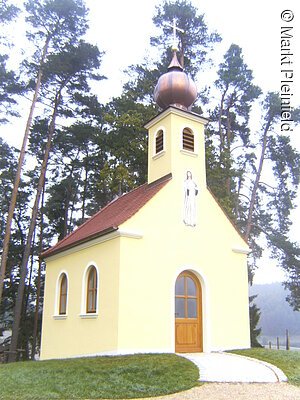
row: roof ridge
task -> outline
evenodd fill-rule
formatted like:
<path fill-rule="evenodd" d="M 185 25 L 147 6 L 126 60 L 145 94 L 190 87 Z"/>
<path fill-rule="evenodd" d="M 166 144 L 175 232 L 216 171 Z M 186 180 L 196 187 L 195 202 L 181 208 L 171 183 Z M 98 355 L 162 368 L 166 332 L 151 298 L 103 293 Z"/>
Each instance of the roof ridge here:
<path fill-rule="evenodd" d="M 57 241 L 57 243 L 42 252 L 45 252 L 52 248 L 54 249 L 59 243 L 60 247 L 61 245 L 62 244 L 73 235 L 84 228 L 87 223 L 89 223 L 98 216 L 98 214 L 102 212 L 106 209 L 116 201 L 143 186 L 147 184 L 146 183 L 137 187 L 117 198 L 112 200 L 99 210 L 93 215 L 89 217 L 86 221 L 81 224 L 70 233 L 66 235 L 62 240 Z"/>
<path fill-rule="evenodd" d="M 94 225 L 98 225 L 100 217 L 101 220 L 101 214 L 113 214 L 114 216 L 111 220 L 112 225 L 109 228 L 113 227 L 117 229 L 120 222 L 118 219 L 118 213 L 114 214 L 115 212 L 114 207 L 119 207 L 115 205 L 117 204 L 121 205 L 122 211 L 127 213 L 127 219 L 131 217 L 152 197 L 151 192 L 156 191 L 156 187 L 166 182 L 172 178 L 171 173 L 150 183 L 147 182 L 116 198 L 111 201 L 105 206 L 98 211 L 66 236 L 55 244 L 42 252 L 42 256 L 48 252 L 52 253 L 60 250 L 61 248 L 68 247 L 69 243 L 73 241 L 77 242 L 79 237 L 81 238 L 79 242 L 85 234 L 86 225 L 93 225 L 93 221 L 95 220 Z M 101 232 L 96 229 L 95 232 L 89 232 L 87 237 Z M 144 204 L 139 205 L 140 201 Z M 131 207 L 134 203 L 135 207 Z M 129 197 L 128 201 L 125 200 Z M 109 211 L 111 207 L 112 211 Z M 144 197 L 145 201 L 142 200 Z M 104 230 L 108 228 L 107 226 Z"/>
<path fill-rule="evenodd" d="M 52 248 L 54 249 L 58 244 L 60 245 L 63 243 L 70 237 L 74 234 L 83 229 L 87 223 L 89 223 L 92 219 L 96 218 L 97 215 L 111 203 L 110 201 L 108 204 L 99 210 L 93 215 L 89 217 L 88 218 L 86 221 L 81 224 L 71 232 L 68 234 L 62 239 L 57 241 L 57 243 L 45 250 L 42 252 L 45 252 Z"/>

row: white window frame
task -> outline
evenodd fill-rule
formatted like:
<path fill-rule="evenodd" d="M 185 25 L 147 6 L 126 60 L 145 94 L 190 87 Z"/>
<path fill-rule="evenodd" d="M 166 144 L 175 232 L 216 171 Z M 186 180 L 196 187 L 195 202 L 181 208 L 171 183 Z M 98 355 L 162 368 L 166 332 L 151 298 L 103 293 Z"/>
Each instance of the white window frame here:
<path fill-rule="evenodd" d="M 87 265 L 84 271 L 82 279 L 82 286 L 81 307 L 80 318 L 90 319 L 97 318 L 98 316 L 99 309 L 99 305 L 100 279 L 99 269 L 97 265 L 94 261 L 90 261 Z M 86 309 L 87 305 L 87 283 L 89 271 L 91 267 L 95 267 L 97 274 L 97 287 L 96 308 L 96 312 L 94 313 L 87 313 Z"/>
<path fill-rule="evenodd" d="M 56 319 L 66 319 L 68 315 L 68 311 L 69 293 L 69 278 L 68 274 L 66 270 L 61 270 L 58 275 L 56 282 L 55 302 L 54 307 L 54 313 L 53 318 Z M 63 274 L 67 275 L 66 276 L 67 282 L 67 288 L 66 307 L 66 313 L 64 314 L 60 314 L 59 312 L 60 302 L 60 298 L 61 282 Z"/>

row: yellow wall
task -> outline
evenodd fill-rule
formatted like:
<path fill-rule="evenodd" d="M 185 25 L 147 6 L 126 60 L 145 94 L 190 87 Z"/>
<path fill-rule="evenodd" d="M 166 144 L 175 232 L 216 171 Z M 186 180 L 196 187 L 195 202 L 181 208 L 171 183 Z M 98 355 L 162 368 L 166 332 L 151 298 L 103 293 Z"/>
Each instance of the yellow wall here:
<path fill-rule="evenodd" d="M 204 120 L 180 111 L 168 110 L 149 123 L 149 183 L 171 172 L 172 178 L 141 210 L 119 227 L 124 232 L 136 232 L 143 236 L 139 239 L 124 236 L 75 252 L 47 260 L 46 285 L 42 340 L 42 358 L 50 358 L 97 354 L 105 352 L 116 352 L 175 351 L 174 291 L 176 278 L 183 270 L 191 270 L 198 276 L 202 287 L 204 351 L 250 347 L 246 254 L 234 252 L 233 249 L 247 250 L 247 246 L 221 210 L 206 187 L 204 152 Z M 100 273 L 99 316 L 94 319 L 84 319 L 79 316 L 84 268 L 93 261 L 97 263 Z M 183 184 L 187 170 L 191 170 L 199 188 L 197 199 L 197 227 L 186 226 L 183 222 Z M 70 285 L 68 315 L 65 320 L 53 319 L 56 281 L 60 271 L 67 271 Z M 181 134 L 184 127 L 190 127 L 195 133 L 196 147 L 195 155 L 181 151 Z M 167 140 L 164 154 L 159 157 L 152 157 L 154 134 L 163 127 Z"/>
<path fill-rule="evenodd" d="M 162 126 L 159 122 L 153 126 L 153 128 L 149 130 L 148 151 L 148 182 L 150 183 L 168 174 L 172 171 L 172 151 L 170 151 L 172 144 L 172 135 L 170 135 L 171 127 L 171 117 L 164 119 Z M 162 129 L 164 133 L 164 150 L 156 155 L 155 153 L 155 140 L 156 134 Z"/>
<path fill-rule="evenodd" d="M 199 202 L 198 228 L 186 227 L 182 221 L 182 208 L 181 195 L 176 195 L 182 188 L 172 180 L 158 195 L 147 204 L 141 213 L 122 225 L 122 229 L 132 230 L 138 226 L 143 226 L 143 240 L 134 243 L 128 239 L 122 239 L 121 249 L 120 298 L 127 300 L 120 304 L 119 323 L 119 346 L 129 351 L 136 349 L 143 351 L 175 351 L 174 338 L 174 301 L 175 281 L 181 271 L 190 270 L 197 274 L 201 283 L 203 295 L 203 311 L 204 351 L 249 347 L 248 286 L 246 255 L 232 252 L 233 248 L 247 249 L 246 245 L 221 211 L 208 191 L 202 191 Z"/>
<path fill-rule="evenodd" d="M 148 182 L 150 183 L 171 172 L 174 179 L 182 180 L 187 168 L 191 168 L 198 179 L 198 184 L 206 186 L 205 159 L 204 130 L 204 124 L 206 121 L 202 118 L 193 114 L 171 108 L 145 126 L 149 128 L 148 170 Z M 182 149 L 182 131 L 187 127 L 193 131 L 195 140 L 195 152 L 192 153 Z M 164 130 L 165 146 L 164 151 L 155 156 L 155 139 L 156 135 L 159 130 Z"/>
<path fill-rule="evenodd" d="M 233 249 L 249 250 L 247 246 L 215 201 L 206 187 L 204 132 L 205 119 L 174 109 L 168 109 L 146 125 L 149 131 L 148 178 L 149 184 L 170 172 L 173 179 L 136 215 L 122 225 L 122 229 L 131 231 L 137 229 L 143 233 L 143 239 L 136 244 L 126 238 L 121 241 L 120 287 L 120 299 L 127 299 L 120 304 L 119 329 L 119 347 L 129 350 L 134 349 L 160 351 L 175 351 L 174 338 L 174 294 L 176 277 L 184 270 L 191 270 L 198 276 L 202 286 L 204 351 L 250 347 L 249 330 L 248 279 L 246 255 L 234 252 Z M 185 226 L 183 222 L 183 185 L 188 169 L 192 172 L 199 189 L 197 200 L 197 227 Z M 195 133 L 195 153 L 182 151 L 182 131 L 186 126 Z M 159 156 L 154 156 L 155 135 L 161 129 L 165 132 L 165 151 Z"/>
<path fill-rule="evenodd" d="M 119 262 L 120 238 L 105 242 L 61 257 L 55 256 L 47 260 L 42 332 L 41 359 L 70 357 L 75 355 L 94 354 L 100 351 L 110 351 L 117 348 L 118 322 L 118 301 L 119 272 L 118 267 Z M 92 264 L 97 266 L 99 273 L 98 277 L 99 281 L 98 314 L 97 318 L 84 318 L 85 311 L 82 306 L 85 301 L 83 294 L 83 281 L 86 268 Z M 55 319 L 55 301 L 57 280 L 61 272 L 66 272 L 68 276 L 68 300 L 67 317 L 63 319 Z M 101 246 L 101 253 L 98 251 Z"/>

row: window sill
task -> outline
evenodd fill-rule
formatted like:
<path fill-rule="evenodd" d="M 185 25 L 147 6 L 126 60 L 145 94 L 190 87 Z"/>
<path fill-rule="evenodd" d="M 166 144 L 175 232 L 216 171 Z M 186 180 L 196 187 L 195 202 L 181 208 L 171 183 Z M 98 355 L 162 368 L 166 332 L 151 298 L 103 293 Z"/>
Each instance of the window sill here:
<path fill-rule="evenodd" d="M 61 314 L 63 315 L 53 315 L 53 319 L 58 320 L 63 320 L 67 319 L 67 315 L 65 314 Z"/>
<path fill-rule="evenodd" d="M 194 152 L 187 150 L 182 149 L 179 151 L 183 154 L 188 155 L 194 157 L 198 157 L 198 154 Z"/>
<path fill-rule="evenodd" d="M 163 156 L 166 152 L 167 151 L 163 150 L 158 153 L 152 156 L 152 159 L 155 160 Z"/>
<path fill-rule="evenodd" d="M 83 314 L 80 314 L 79 317 L 83 319 L 96 319 L 98 316 L 98 314 L 96 313 L 85 314 L 87 313 Z"/>

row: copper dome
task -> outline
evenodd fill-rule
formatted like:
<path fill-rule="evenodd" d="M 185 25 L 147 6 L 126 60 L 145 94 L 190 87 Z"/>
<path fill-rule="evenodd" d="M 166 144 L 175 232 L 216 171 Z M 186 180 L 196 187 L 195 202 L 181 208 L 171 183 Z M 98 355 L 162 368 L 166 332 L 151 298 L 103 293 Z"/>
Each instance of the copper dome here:
<path fill-rule="evenodd" d="M 160 108 L 164 109 L 170 106 L 174 106 L 185 110 L 189 109 L 196 99 L 197 95 L 197 91 L 195 83 L 187 75 L 183 70 L 177 58 L 176 52 L 174 52 L 173 58 L 168 68 L 168 72 L 164 74 L 160 77 L 156 86 L 154 90 L 154 99 Z"/>

